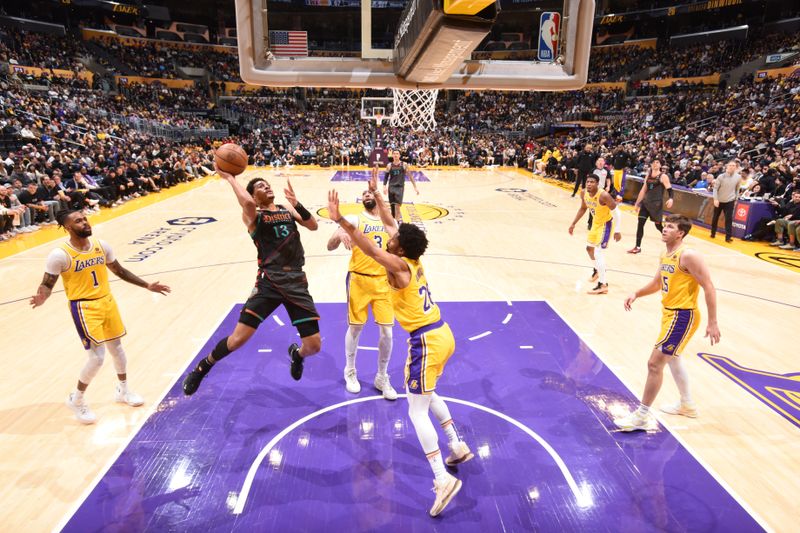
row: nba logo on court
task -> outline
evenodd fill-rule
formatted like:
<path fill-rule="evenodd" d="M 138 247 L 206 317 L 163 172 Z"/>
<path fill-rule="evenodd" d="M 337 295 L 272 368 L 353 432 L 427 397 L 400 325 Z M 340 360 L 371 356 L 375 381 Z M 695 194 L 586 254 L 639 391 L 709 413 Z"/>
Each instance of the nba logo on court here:
<path fill-rule="evenodd" d="M 540 19 L 539 43 L 538 48 L 538 59 L 541 61 L 553 61 L 557 55 L 559 39 L 560 21 L 561 15 L 556 12 L 542 12 Z"/>

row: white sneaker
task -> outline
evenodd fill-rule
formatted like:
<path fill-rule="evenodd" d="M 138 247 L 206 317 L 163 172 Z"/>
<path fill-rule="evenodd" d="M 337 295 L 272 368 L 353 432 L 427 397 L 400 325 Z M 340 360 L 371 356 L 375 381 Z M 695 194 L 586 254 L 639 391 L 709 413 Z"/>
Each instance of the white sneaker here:
<path fill-rule="evenodd" d="M 627 432 L 639 430 L 646 431 L 655 425 L 654 417 L 650 414 L 644 415 L 639 414 L 638 410 L 631 412 L 628 416 L 620 418 L 614 419 L 614 424 L 621 430 Z"/>
<path fill-rule="evenodd" d="M 451 453 L 445 460 L 445 465 L 452 466 L 466 462 L 473 458 L 474 456 L 467 444 L 463 441 L 458 441 L 455 445 L 449 446 Z"/>
<path fill-rule="evenodd" d="M 393 401 L 397 399 L 398 395 L 396 391 L 392 386 L 388 374 L 376 374 L 374 381 L 374 387 L 378 390 L 382 392 L 384 398 L 388 400 Z"/>
<path fill-rule="evenodd" d="M 361 390 L 361 385 L 357 378 L 357 373 L 355 368 L 350 369 L 346 369 L 344 375 L 345 382 L 347 391 L 354 394 L 358 394 Z"/>
<path fill-rule="evenodd" d="M 123 391 L 119 385 L 116 385 L 115 400 L 118 403 L 124 403 L 130 406 L 135 407 L 141 406 L 144 402 L 142 397 L 135 393 L 128 391 Z"/>
<path fill-rule="evenodd" d="M 462 485 L 461 481 L 450 474 L 446 474 L 447 479 L 441 483 L 435 480 L 433 489 L 436 495 L 434 503 L 429 511 L 429 515 L 433 517 L 437 516 L 443 511 L 453 498 L 459 491 Z"/>
<path fill-rule="evenodd" d="M 685 416 L 691 418 L 697 418 L 698 412 L 695 406 L 691 404 L 684 404 L 680 402 L 675 403 L 670 405 L 661 406 L 660 409 L 663 412 L 668 414 L 675 415 Z"/>
<path fill-rule="evenodd" d="M 77 420 L 83 424 L 93 424 L 96 420 L 96 416 L 82 400 L 78 403 L 74 401 L 74 393 L 70 393 L 66 402 L 67 406 L 73 411 Z"/>

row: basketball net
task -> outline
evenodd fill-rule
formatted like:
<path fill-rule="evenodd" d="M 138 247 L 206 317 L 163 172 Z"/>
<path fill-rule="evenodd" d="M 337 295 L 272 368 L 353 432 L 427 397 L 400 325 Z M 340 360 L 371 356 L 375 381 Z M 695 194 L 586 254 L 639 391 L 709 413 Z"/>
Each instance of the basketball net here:
<path fill-rule="evenodd" d="M 431 131 L 435 129 L 436 125 L 434 114 L 436 101 L 438 94 L 438 89 L 431 90 L 425 89 L 393 89 L 394 112 L 391 119 L 391 125 L 397 127 L 408 127 L 415 131 Z"/>

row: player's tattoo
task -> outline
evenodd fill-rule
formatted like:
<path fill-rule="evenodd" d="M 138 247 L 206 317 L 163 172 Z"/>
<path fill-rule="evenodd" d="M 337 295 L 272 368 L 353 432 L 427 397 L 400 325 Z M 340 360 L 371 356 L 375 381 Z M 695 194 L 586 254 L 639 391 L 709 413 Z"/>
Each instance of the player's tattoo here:
<path fill-rule="evenodd" d="M 136 285 L 142 287 L 147 287 L 148 283 L 120 265 L 118 261 L 115 260 L 114 262 L 107 264 L 108 268 L 117 276 L 121 279 L 125 281 Z"/>
<path fill-rule="evenodd" d="M 58 279 L 58 276 L 47 273 L 45 273 L 42 280 L 41 285 L 51 290 L 55 285 Z"/>

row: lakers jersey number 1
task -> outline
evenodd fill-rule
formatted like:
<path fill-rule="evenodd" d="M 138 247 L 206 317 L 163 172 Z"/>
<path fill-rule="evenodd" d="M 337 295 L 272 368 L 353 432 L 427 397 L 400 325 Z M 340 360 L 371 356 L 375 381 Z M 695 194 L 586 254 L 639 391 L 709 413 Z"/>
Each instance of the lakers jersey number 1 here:
<path fill-rule="evenodd" d="M 110 289 L 106 264 L 106 256 L 101 244 L 98 239 L 90 239 L 91 247 L 88 251 L 82 251 L 74 248 L 67 242 L 62 243 L 61 247 L 70 259 L 69 267 L 61 274 L 67 298 L 71 300 L 92 300 L 100 298 L 110 293 Z"/>

